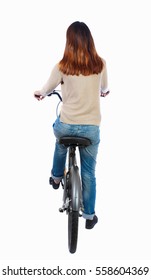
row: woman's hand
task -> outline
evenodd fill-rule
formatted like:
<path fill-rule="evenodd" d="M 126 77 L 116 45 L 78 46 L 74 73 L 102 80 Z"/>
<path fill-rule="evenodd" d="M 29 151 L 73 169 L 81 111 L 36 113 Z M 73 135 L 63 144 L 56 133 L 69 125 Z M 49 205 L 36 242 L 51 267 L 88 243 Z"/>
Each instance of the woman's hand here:
<path fill-rule="evenodd" d="M 40 91 L 35 91 L 34 93 L 34 97 L 39 101 L 45 98 L 43 97 L 45 96 L 42 96 Z"/>

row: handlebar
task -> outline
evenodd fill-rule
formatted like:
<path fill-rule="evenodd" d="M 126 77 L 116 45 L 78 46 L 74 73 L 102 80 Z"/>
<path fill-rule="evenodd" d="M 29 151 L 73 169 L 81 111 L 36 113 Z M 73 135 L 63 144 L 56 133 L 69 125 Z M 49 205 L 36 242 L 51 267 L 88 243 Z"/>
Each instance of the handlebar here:
<path fill-rule="evenodd" d="M 59 90 L 54 90 L 47 95 L 49 97 L 53 95 L 57 95 L 61 102 L 62 102 L 62 98 L 58 91 Z M 108 95 L 110 93 L 109 89 L 106 93 L 101 92 L 100 97 L 104 97 Z"/>
<path fill-rule="evenodd" d="M 60 100 L 61 101 L 62 101 L 62 97 L 61 96 L 57 90 L 53 90 L 53 91 L 46 95 L 49 97 L 53 95 L 57 95 Z"/>

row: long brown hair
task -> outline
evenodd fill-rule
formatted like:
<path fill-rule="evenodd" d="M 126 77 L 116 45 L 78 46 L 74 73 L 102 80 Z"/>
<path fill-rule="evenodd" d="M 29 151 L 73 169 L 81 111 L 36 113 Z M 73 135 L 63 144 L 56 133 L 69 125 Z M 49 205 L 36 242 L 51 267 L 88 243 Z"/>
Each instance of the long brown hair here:
<path fill-rule="evenodd" d="M 77 21 L 71 24 L 68 28 L 66 34 L 66 44 L 64 54 L 62 59 L 59 63 L 59 68 L 64 74 L 69 75 L 77 75 L 81 74 L 87 76 L 93 74 L 97 74 L 101 72 L 103 68 L 103 62 L 101 58 L 97 53 L 92 35 L 88 27 L 85 23 Z"/>

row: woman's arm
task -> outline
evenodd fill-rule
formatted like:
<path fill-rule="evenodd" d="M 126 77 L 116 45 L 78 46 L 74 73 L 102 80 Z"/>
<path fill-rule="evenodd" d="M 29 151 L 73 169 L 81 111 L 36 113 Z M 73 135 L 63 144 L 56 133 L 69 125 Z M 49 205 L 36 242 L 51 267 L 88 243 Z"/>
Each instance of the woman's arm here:
<path fill-rule="evenodd" d="M 51 73 L 49 78 L 46 83 L 42 88 L 41 90 L 38 90 L 34 92 L 34 96 L 37 100 L 41 100 L 45 97 L 57 87 L 62 81 L 62 75 L 60 71 L 59 72 L 58 63 L 53 69 Z"/>
<path fill-rule="evenodd" d="M 102 97 L 106 97 L 110 92 L 108 88 L 108 79 L 107 70 L 106 63 L 104 60 L 104 67 L 101 74 L 101 83 L 100 96 Z"/>

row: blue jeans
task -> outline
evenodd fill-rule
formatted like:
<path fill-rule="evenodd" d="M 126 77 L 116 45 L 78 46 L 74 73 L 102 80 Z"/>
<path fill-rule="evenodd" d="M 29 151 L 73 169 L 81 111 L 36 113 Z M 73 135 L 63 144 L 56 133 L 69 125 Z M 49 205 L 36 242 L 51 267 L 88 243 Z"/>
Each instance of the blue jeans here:
<path fill-rule="evenodd" d="M 61 122 L 59 116 L 53 125 L 54 133 L 56 137 L 56 142 L 53 161 L 53 165 L 51 174 L 53 179 L 61 179 L 63 178 L 66 161 L 67 148 L 63 145 L 58 143 L 58 139 L 63 136 L 76 136 L 89 138 L 91 141 L 91 145 L 86 147 L 79 148 L 80 156 L 81 168 L 82 190 L 83 202 L 84 208 L 83 217 L 87 219 L 93 219 L 95 212 L 96 190 L 96 180 L 95 175 L 96 161 L 100 139 L 100 130 L 99 126 L 93 125 L 80 125 L 66 124 Z"/>

